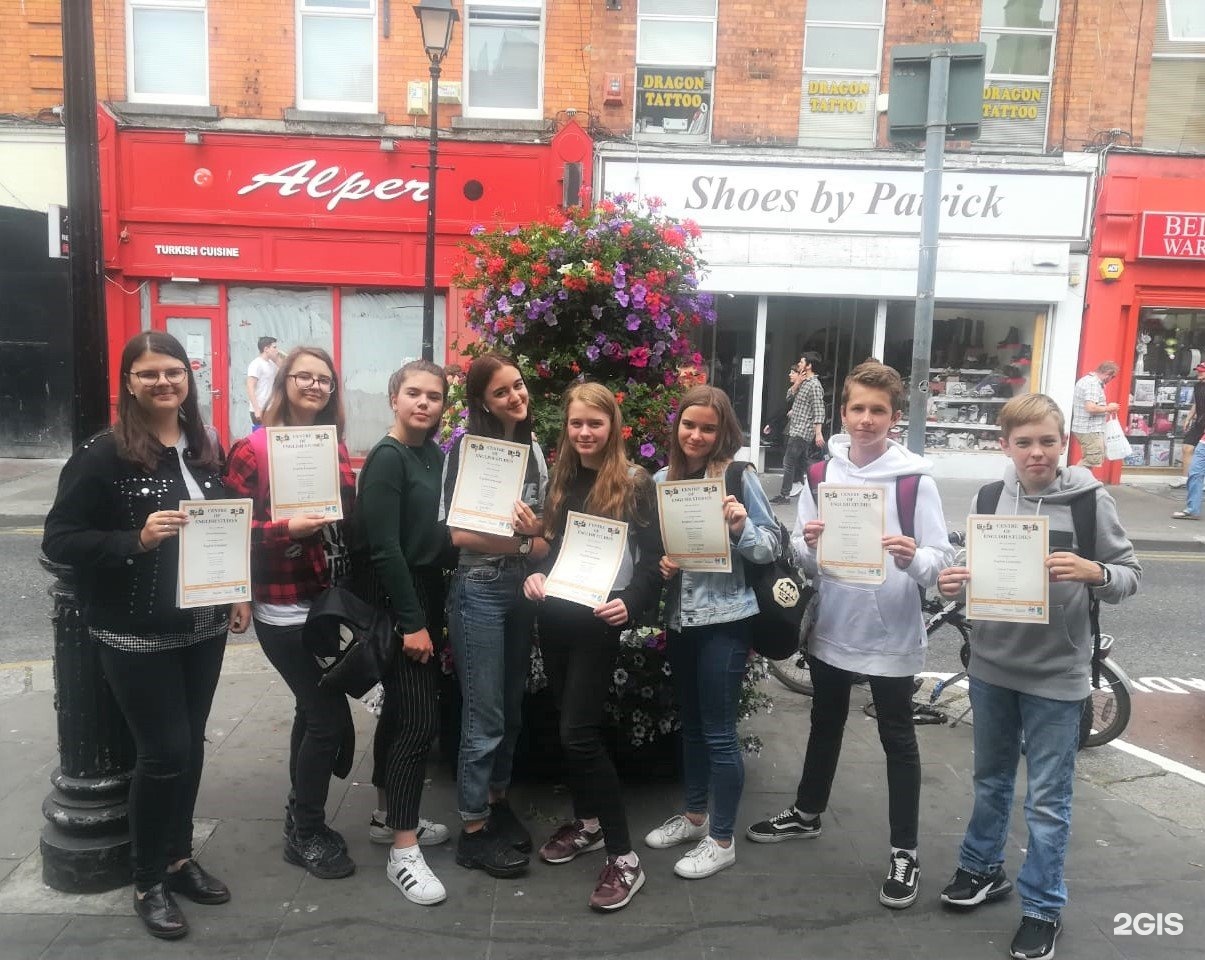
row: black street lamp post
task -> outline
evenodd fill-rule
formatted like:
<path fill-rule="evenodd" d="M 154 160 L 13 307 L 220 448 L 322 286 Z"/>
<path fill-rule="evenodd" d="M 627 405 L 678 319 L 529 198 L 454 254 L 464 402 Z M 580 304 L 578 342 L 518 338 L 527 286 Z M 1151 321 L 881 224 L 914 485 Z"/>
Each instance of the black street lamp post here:
<path fill-rule="evenodd" d="M 450 44 L 454 24 L 460 18 L 449 0 L 425 0 L 413 8 L 420 22 L 424 47 L 430 61 L 428 197 L 426 221 L 426 245 L 421 357 L 427 360 L 434 360 L 435 297 L 436 186 L 438 151 L 438 87 L 442 61 Z"/>

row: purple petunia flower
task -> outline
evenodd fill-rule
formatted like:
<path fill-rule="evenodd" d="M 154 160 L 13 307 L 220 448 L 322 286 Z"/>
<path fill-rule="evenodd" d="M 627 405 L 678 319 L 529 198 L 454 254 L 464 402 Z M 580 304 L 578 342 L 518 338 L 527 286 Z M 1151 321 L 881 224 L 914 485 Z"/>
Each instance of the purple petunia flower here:
<path fill-rule="evenodd" d="M 627 293 L 621 290 L 616 290 L 614 297 L 621 307 L 625 308 L 629 307 L 630 299 Z"/>
<path fill-rule="evenodd" d="M 599 305 L 591 305 L 590 311 L 592 316 L 595 320 L 601 319 L 603 314 L 603 308 Z"/>
<path fill-rule="evenodd" d="M 517 297 L 522 295 L 526 289 L 526 284 L 521 280 L 515 280 L 515 282 L 511 284 L 510 289 L 511 294 Z"/>
<path fill-rule="evenodd" d="M 654 456 L 656 452 L 656 447 L 650 442 L 646 442 L 640 446 L 639 451 L 640 455 L 646 459 Z"/>
<path fill-rule="evenodd" d="M 595 345 L 591 345 L 586 348 L 585 352 L 587 357 L 591 362 L 595 362 L 599 359 L 600 353 L 600 348 Z"/>
<path fill-rule="evenodd" d="M 638 282 L 632 286 L 631 291 L 633 302 L 638 306 L 643 304 L 647 292 L 647 288 L 643 284 Z"/>
<path fill-rule="evenodd" d="M 596 335 L 594 343 L 600 346 L 605 345 L 607 341 L 607 337 L 605 333 L 600 333 Z"/>
<path fill-rule="evenodd" d="M 641 325 L 641 319 L 636 313 L 629 313 L 626 319 L 626 326 L 629 331 L 637 331 Z"/>
<path fill-rule="evenodd" d="M 479 224 L 472 227 L 469 232 L 471 236 L 478 236 L 483 234 L 486 232 L 486 228 L 482 225 Z"/>
<path fill-rule="evenodd" d="M 507 297 L 504 295 L 497 300 L 496 307 L 499 314 L 509 314 L 512 309 L 511 305 Z"/>

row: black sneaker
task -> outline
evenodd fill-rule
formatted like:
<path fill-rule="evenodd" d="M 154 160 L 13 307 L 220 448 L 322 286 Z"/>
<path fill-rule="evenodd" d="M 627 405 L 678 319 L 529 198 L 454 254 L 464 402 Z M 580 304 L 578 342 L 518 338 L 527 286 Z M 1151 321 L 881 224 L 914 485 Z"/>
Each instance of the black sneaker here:
<path fill-rule="evenodd" d="M 757 822 L 746 829 L 746 838 L 752 841 L 762 843 L 775 843 L 797 838 L 813 838 L 821 836 L 821 822 L 819 816 L 806 820 L 794 805 L 766 820 Z"/>
<path fill-rule="evenodd" d="M 295 832 L 285 840 L 283 855 L 286 862 L 302 867 L 319 879 L 337 879 L 349 876 L 355 872 L 355 864 L 338 842 L 338 834 L 330 830 L 322 830 L 306 837 L 301 836 Z"/>
<path fill-rule="evenodd" d="M 940 897 L 943 903 L 953 907 L 969 909 L 984 903 L 1005 897 L 1011 892 L 1013 885 L 1000 866 L 987 875 L 979 875 L 959 867 L 950 881 L 941 893 Z"/>
<path fill-rule="evenodd" d="M 530 853 L 533 848 L 533 841 L 529 832 L 518 819 L 506 799 L 501 799 L 490 804 L 490 828 L 494 835 L 502 838 L 514 849 L 523 853 Z"/>
<path fill-rule="evenodd" d="M 295 821 L 291 805 L 286 805 L 283 830 L 283 838 L 286 845 L 296 830 Z M 323 823 L 318 832 L 327 833 L 339 846 L 345 854 L 348 848 L 346 841 L 342 834 Z"/>
<path fill-rule="evenodd" d="M 888 874 L 882 886 L 879 897 L 880 903 L 892 909 L 903 909 L 909 907 L 918 897 L 919 869 L 917 860 L 906 852 L 898 851 L 891 855 Z"/>
<path fill-rule="evenodd" d="M 529 856 L 518 851 L 504 838 L 496 835 L 488 820 L 486 826 L 475 832 L 462 831 L 457 844 L 456 863 L 470 869 L 481 869 L 492 877 L 505 879 L 517 877 L 525 872 L 529 863 Z"/>
<path fill-rule="evenodd" d="M 1061 920 L 1048 921 L 1032 917 L 1024 916 L 1010 947 L 1010 956 L 1019 960 L 1044 960 L 1055 956 L 1055 942 L 1061 930 Z"/>

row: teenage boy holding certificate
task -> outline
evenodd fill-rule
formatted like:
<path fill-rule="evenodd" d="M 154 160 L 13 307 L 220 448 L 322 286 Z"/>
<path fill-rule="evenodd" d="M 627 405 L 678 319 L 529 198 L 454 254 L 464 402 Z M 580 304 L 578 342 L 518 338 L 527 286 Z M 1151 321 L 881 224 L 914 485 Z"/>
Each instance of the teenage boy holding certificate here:
<path fill-rule="evenodd" d="M 1118 518 L 1115 501 L 1087 469 L 1058 465 L 1067 445 L 1064 416 L 1050 397 L 1035 393 L 1010 400 L 1000 411 L 1001 447 L 1009 459 L 998 494 L 986 487 L 993 511 L 977 499 L 972 512 L 1040 516 L 1048 519 L 1051 552 L 1044 562 L 1049 577 L 1050 623 L 977 622 L 971 638 L 970 698 L 974 713 L 974 803 L 955 874 L 940 897 L 949 906 L 966 909 L 1007 895 L 1013 888 L 1003 868 L 1018 761 L 1024 741 L 1028 784 L 1025 811 L 1029 837 L 1017 882 L 1022 902 L 1022 921 L 1009 949 L 1012 957 L 1031 960 L 1053 956 L 1066 898 L 1063 868 L 1070 827 L 1072 793 L 1082 702 L 1089 694 L 1094 643 L 1089 615 L 1092 597 L 1113 604 L 1135 594 L 1142 571 Z M 1083 556 L 1074 516 L 1086 497 L 1095 529 L 1095 549 L 1091 559 Z M 938 581 L 942 594 L 952 598 L 973 584 L 968 567 L 942 569 Z"/>
<path fill-rule="evenodd" d="M 932 587 L 952 555 L 939 496 L 928 462 L 886 436 L 900 418 L 905 391 L 898 373 L 892 368 L 870 360 L 856 367 L 845 380 L 842 398 L 843 434 L 832 437 L 821 499 L 827 485 L 871 487 L 880 493 L 882 501 L 880 583 L 863 574 L 847 575 L 848 568 L 818 563 L 818 556 L 831 548 L 813 495 L 802 494 L 792 542 L 798 561 L 818 582 L 819 606 L 808 657 L 814 688 L 810 736 L 795 803 L 772 818 L 750 826 L 745 835 L 755 842 L 774 843 L 789 839 L 818 837 L 837 768 L 854 674 L 868 674 L 876 710 L 879 735 L 886 755 L 890 841 L 889 870 L 878 897 L 884 906 L 903 910 L 916 900 L 919 876 L 917 845 L 921 768 L 911 705 L 915 674 L 924 667 L 926 639 L 918 588 Z M 915 490 L 915 496 L 900 497 L 904 489 Z M 903 532 L 905 523 L 913 527 L 911 536 Z"/>

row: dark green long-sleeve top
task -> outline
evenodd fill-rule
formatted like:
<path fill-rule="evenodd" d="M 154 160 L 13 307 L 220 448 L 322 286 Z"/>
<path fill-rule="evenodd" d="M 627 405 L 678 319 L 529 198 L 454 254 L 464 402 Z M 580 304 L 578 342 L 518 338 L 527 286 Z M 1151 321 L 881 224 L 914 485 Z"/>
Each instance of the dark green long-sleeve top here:
<path fill-rule="evenodd" d="M 388 596 L 402 632 L 413 633 L 427 626 L 426 618 L 415 587 L 414 573 L 420 568 L 438 566 L 445 547 L 446 526 L 438 520 L 443 455 L 434 441 L 412 448 L 387 434 L 371 451 L 362 470 L 354 520 L 357 533 L 356 540 L 366 551 L 380 587 Z"/>

